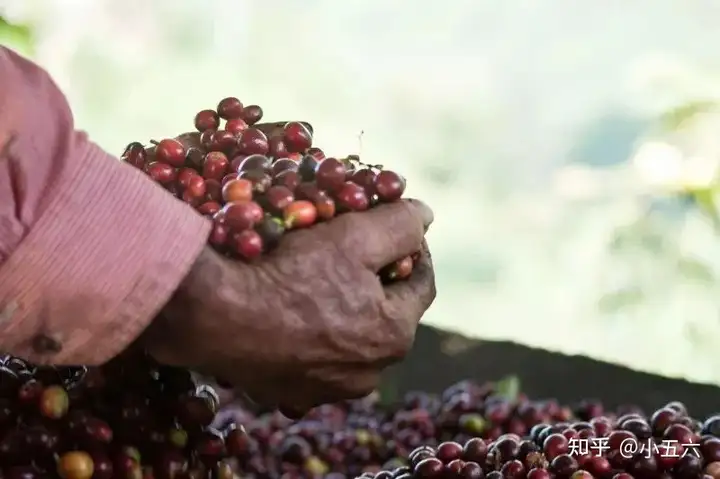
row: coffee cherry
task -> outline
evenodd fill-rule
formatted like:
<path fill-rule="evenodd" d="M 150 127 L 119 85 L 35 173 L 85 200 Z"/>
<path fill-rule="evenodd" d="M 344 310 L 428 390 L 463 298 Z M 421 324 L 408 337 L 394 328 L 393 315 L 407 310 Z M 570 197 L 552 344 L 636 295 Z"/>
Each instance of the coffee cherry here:
<path fill-rule="evenodd" d="M 244 158 L 237 168 L 238 173 L 243 171 L 252 170 L 261 170 L 265 172 L 270 172 L 272 163 L 268 157 L 261 154 L 253 154 Z"/>
<path fill-rule="evenodd" d="M 286 145 L 282 137 L 276 137 L 270 137 L 268 141 L 268 155 L 276 159 L 280 158 L 284 158 L 289 153 Z"/>
<path fill-rule="evenodd" d="M 141 143 L 137 142 L 131 142 L 126 148 L 122 156 L 121 155 L 121 160 L 139 169 L 143 169 L 145 166 L 147 158 L 147 153 L 144 147 Z"/>
<path fill-rule="evenodd" d="M 227 156 L 223 153 L 218 151 L 212 151 L 206 155 L 203 166 L 202 172 L 202 176 L 206 179 L 210 180 L 211 179 L 219 181 L 226 175 L 229 164 Z"/>
<path fill-rule="evenodd" d="M 284 141 L 289 152 L 296 152 L 301 153 L 303 152 L 312 146 L 312 135 L 308 129 L 301 122 L 289 122 L 284 127 Z"/>
<path fill-rule="evenodd" d="M 226 130 L 218 130 L 212 133 L 207 149 L 212 152 L 222 152 L 227 155 L 231 155 L 237 147 L 237 138 L 233 133 Z"/>
<path fill-rule="evenodd" d="M 181 167 L 185 162 L 186 151 L 183 145 L 180 141 L 173 139 L 163 139 L 157 144 L 155 152 L 156 160 L 174 167 Z"/>
<path fill-rule="evenodd" d="M 369 168 L 363 168 L 354 172 L 349 180 L 363 187 L 365 190 L 368 197 L 375 195 L 376 191 L 375 187 L 375 183 L 377 174 L 373 170 Z"/>
<path fill-rule="evenodd" d="M 322 194 L 328 195 L 321 190 L 316 183 L 310 182 L 303 182 L 298 185 L 295 190 L 295 194 L 298 200 L 299 199 L 307 200 L 315 202 Z"/>
<path fill-rule="evenodd" d="M 279 244 L 280 240 L 285 232 L 285 227 L 283 223 L 280 219 L 267 215 L 266 215 L 260 223 L 254 228 L 262 238 L 265 249 L 273 249 Z"/>
<path fill-rule="evenodd" d="M 244 179 L 237 179 L 227 182 L 222 189 L 222 199 L 226 202 L 248 202 L 252 200 L 253 196 L 253 184 L 250 180 Z"/>
<path fill-rule="evenodd" d="M 233 243 L 234 251 L 242 258 L 249 260 L 259 257 L 263 251 L 263 244 L 262 237 L 255 230 L 247 229 L 236 233 L 238 234 L 233 235 Z"/>
<path fill-rule="evenodd" d="M 313 156 L 305 155 L 300 161 L 298 165 L 298 171 L 303 181 L 311 182 L 315 180 L 316 173 L 319 163 Z"/>
<path fill-rule="evenodd" d="M 312 156 L 319 162 L 325 159 L 327 157 L 326 156 L 322 149 L 321 149 L 317 147 L 311 147 L 307 150 L 306 154 Z"/>
<path fill-rule="evenodd" d="M 315 206 L 312 202 L 305 200 L 297 200 L 286 207 L 283 212 L 283 216 L 285 227 L 288 229 L 293 229 L 309 227 L 317 221 L 317 210 Z"/>
<path fill-rule="evenodd" d="M 195 175 L 188 180 L 187 185 L 185 192 L 191 198 L 198 202 L 203 199 L 206 193 L 206 184 L 205 179 L 198 175 Z"/>
<path fill-rule="evenodd" d="M 67 413 L 69 405 L 69 401 L 67 393 L 61 386 L 49 386 L 42 391 L 39 400 L 39 408 L 42 415 L 48 418 L 54 419 L 58 419 L 62 417 Z"/>
<path fill-rule="evenodd" d="M 232 172 L 224 176 L 220 183 L 223 187 L 229 182 L 237 179 L 239 174 Z M 232 163 L 230 167 L 232 170 Z"/>
<path fill-rule="evenodd" d="M 412 272 L 414 264 L 413 260 L 411 256 L 407 256 L 386 267 L 380 274 L 381 278 L 387 281 L 394 281 L 408 278 Z"/>
<path fill-rule="evenodd" d="M 202 214 L 202 215 L 211 217 L 221 209 L 221 205 L 219 203 L 212 201 L 207 201 L 200 204 L 197 208 L 198 213 Z"/>
<path fill-rule="evenodd" d="M 215 247 L 222 247 L 226 245 L 230 236 L 230 227 L 226 224 L 218 221 L 214 221 L 210 235 L 208 241 L 209 244 Z"/>
<path fill-rule="evenodd" d="M 216 111 L 207 109 L 201 111 L 196 114 L 194 122 L 195 128 L 201 133 L 207 130 L 217 130 L 219 126 L 220 119 L 218 114 Z"/>
<path fill-rule="evenodd" d="M 43 392 L 44 387 L 39 381 L 32 379 L 25 383 L 18 389 L 17 398 L 20 403 L 26 406 L 30 406 L 36 404 Z"/>
<path fill-rule="evenodd" d="M 249 155 L 240 154 L 236 154 L 232 159 L 230 163 L 230 168 L 231 172 L 237 173 L 241 164 Z"/>
<path fill-rule="evenodd" d="M 266 135 L 260 130 L 256 128 L 248 128 L 242 131 L 237 141 L 238 150 L 241 154 L 252 155 L 258 154 L 261 155 L 267 155 L 269 151 L 269 141 Z"/>
<path fill-rule="evenodd" d="M 180 194 L 180 199 L 184 202 L 196 208 L 201 204 L 202 198 L 195 196 L 190 192 L 186 190 Z"/>
<path fill-rule="evenodd" d="M 313 202 L 317 210 L 318 218 L 321 220 L 330 220 L 335 216 L 336 212 L 336 207 L 335 202 L 329 195 L 324 192 L 320 192 L 314 200 Z"/>
<path fill-rule="evenodd" d="M 242 131 L 246 130 L 248 128 L 248 124 L 244 120 L 240 118 L 235 118 L 237 119 L 232 119 L 227 121 L 224 129 L 229 132 L 236 136 L 240 135 Z"/>
<path fill-rule="evenodd" d="M 248 202 L 234 202 L 226 204 L 221 211 L 228 225 L 232 231 L 238 232 L 243 230 L 252 228 L 256 224 L 260 223 L 264 217 L 264 213 L 261 207 L 256 202 L 250 201 Z"/>
<path fill-rule="evenodd" d="M 57 468 L 58 474 L 64 479 L 89 479 L 93 476 L 94 466 L 91 456 L 85 452 L 81 451 L 70 451 L 59 457 Z"/>
<path fill-rule="evenodd" d="M 209 151 L 213 145 L 213 137 L 217 129 L 209 129 L 202 132 L 199 139 L 201 145 L 205 149 Z"/>
<path fill-rule="evenodd" d="M 91 459 L 93 463 L 93 479 L 111 479 L 113 476 L 113 464 L 111 459 L 105 452 L 99 451 L 93 451 L 91 455 Z"/>
<path fill-rule="evenodd" d="M 180 188 L 184 190 L 189 186 L 190 180 L 194 177 L 198 177 L 199 175 L 195 169 L 185 167 L 181 168 L 177 171 L 177 182 Z"/>
<path fill-rule="evenodd" d="M 264 194 L 272 185 L 272 178 L 263 170 L 248 170 L 240 172 L 238 176 L 239 179 L 245 179 L 249 181 L 253 184 L 253 192 L 256 194 Z"/>
<path fill-rule="evenodd" d="M 300 174 L 296 171 L 289 170 L 278 173 L 272 180 L 272 185 L 278 185 L 283 186 L 294 192 L 296 188 L 297 188 L 301 181 Z"/>
<path fill-rule="evenodd" d="M 355 183 L 351 182 L 346 182 L 335 194 L 336 203 L 342 210 L 349 211 L 363 211 L 368 209 L 370 204 L 369 199 L 364 189 Z"/>
<path fill-rule="evenodd" d="M 287 158 L 283 158 L 276 160 L 272 163 L 271 172 L 272 175 L 275 176 L 285 171 L 297 171 L 298 167 L 297 163 Z"/>
<path fill-rule="evenodd" d="M 319 163 L 316 169 L 315 176 L 315 180 L 319 188 L 329 191 L 333 191 L 339 189 L 344 185 L 346 177 L 346 167 L 342 162 L 334 158 L 326 158 Z"/>
<path fill-rule="evenodd" d="M 217 106 L 217 110 L 219 117 L 226 120 L 230 120 L 234 119 L 241 118 L 243 113 L 243 105 L 240 100 L 234 97 L 228 97 L 221 100 Z"/>
<path fill-rule="evenodd" d="M 398 200 L 402 195 L 405 189 L 405 180 L 396 173 L 388 170 L 385 170 L 378 173 L 375 179 L 375 191 L 378 197 L 381 202 L 392 202 Z"/>
<path fill-rule="evenodd" d="M 436 478 L 441 476 L 444 470 L 444 463 L 436 458 L 432 457 L 421 461 L 415 466 L 414 471 L 415 475 L 419 478 L 428 479 Z"/>
<path fill-rule="evenodd" d="M 216 180 L 212 179 L 206 179 L 206 190 L 205 201 L 213 201 L 219 203 L 223 201 L 222 194 L 222 186 L 220 182 Z"/>
<path fill-rule="evenodd" d="M 281 214 L 287 206 L 294 201 L 294 195 L 289 189 L 283 186 L 273 186 L 268 189 L 263 198 L 263 203 L 271 213 Z"/>
<path fill-rule="evenodd" d="M 262 119 L 263 115 L 263 111 L 261 107 L 257 105 L 249 105 L 244 108 L 242 115 L 242 119 L 249 125 L 254 125 Z"/>
<path fill-rule="evenodd" d="M 113 438 L 113 432 L 108 423 L 98 418 L 90 417 L 83 423 L 82 434 L 84 438 L 96 443 L 103 443 L 108 444 L 112 442 Z"/>

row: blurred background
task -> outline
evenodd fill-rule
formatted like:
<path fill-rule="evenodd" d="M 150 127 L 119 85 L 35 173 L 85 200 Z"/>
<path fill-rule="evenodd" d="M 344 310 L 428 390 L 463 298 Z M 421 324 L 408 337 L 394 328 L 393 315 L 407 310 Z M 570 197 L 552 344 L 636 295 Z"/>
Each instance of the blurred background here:
<path fill-rule="evenodd" d="M 0 0 L 0 42 L 28 55 L 49 70 L 70 100 L 78 125 L 109 151 L 120 154 L 127 142 L 174 135 L 191 129 L 194 113 L 229 95 L 264 106 L 267 120 L 308 120 L 316 130 L 316 144 L 332 155 L 361 154 L 365 160 L 401 171 L 409 180 L 409 193 L 428 202 L 437 214 L 429 236 L 437 270 L 438 298 L 423 322 L 475 338 L 504 339 L 557 352 L 581 354 L 639 370 L 720 385 L 720 219 L 715 208 L 720 147 L 720 56 L 709 46 L 720 44 L 720 4 L 712 0 L 667 0 L 603 1 L 461 0 L 415 4 L 397 0 L 183 0 Z"/>

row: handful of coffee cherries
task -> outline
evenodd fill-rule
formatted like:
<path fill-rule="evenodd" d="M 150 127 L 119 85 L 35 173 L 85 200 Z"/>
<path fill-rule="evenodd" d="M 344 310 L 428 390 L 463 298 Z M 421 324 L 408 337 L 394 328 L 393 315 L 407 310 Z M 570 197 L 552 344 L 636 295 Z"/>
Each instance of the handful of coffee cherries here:
<path fill-rule="evenodd" d="M 194 124 L 198 134 L 151 142 L 151 147 L 135 141 L 126 146 L 122 160 L 142 170 L 154 181 L 213 221 L 213 228 L 208 240 L 209 244 L 222 254 L 249 261 L 273 250 L 285 234 L 293 230 L 305 228 L 347 212 L 361 212 L 380 204 L 398 201 L 405 191 L 406 181 L 401 175 L 377 165 L 364 164 L 356 154 L 341 158 L 330 157 L 313 144 L 313 130 L 309 124 L 297 121 L 259 124 L 264 112 L 259 105 L 244 105 L 238 98 L 228 97 L 221 100 L 215 109 L 202 110 L 195 115 Z M 417 255 L 397 259 L 378 273 L 386 283 L 410 277 Z"/>

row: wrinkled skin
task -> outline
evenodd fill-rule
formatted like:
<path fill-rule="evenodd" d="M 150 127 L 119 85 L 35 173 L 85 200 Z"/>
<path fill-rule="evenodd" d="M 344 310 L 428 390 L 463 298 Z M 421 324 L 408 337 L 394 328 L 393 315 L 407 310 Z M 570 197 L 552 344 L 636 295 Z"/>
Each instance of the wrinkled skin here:
<path fill-rule="evenodd" d="M 143 345 L 161 362 L 190 368 L 227 381 L 263 405 L 276 406 L 290 415 L 298 415 L 319 404 L 364 396 L 376 388 L 381 370 L 404 357 L 412 345 L 419 320 L 435 298 L 434 274 L 424 235 L 433 217 L 428 207 L 416 200 L 403 200 L 360 213 L 349 213 L 306 230 L 296 231 L 284 238 L 278 249 L 251 264 L 225 258 L 208 248 L 201 254 L 192 270 L 167 306 L 143 337 Z M 417 250 L 422 252 L 412 276 L 406 281 L 383 286 L 376 274 L 382 267 Z M 180 136 L 187 146 L 197 143 L 197 134 Z"/>

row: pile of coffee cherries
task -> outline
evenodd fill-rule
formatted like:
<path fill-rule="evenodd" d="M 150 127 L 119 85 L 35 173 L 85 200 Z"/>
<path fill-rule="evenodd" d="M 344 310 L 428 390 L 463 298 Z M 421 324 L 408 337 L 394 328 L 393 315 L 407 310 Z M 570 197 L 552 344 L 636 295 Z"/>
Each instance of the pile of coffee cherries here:
<path fill-rule="evenodd" d="M 2 356 L 0 364 L 0 469 L 2 479 L 62 478 L 67 479 L 139 479 L 180 477 L 177 473 L 202 475 L 212 471 L 214 477 L 231 478 L 234 474 L 221 460 L 226 455 L 226 440 L 234 435 L 228 430 L 224 436 L 208 427 L 217 413 L 218 397 L 211 388 L 196 384 L 192 374 L 185 370 L 161 366 L 142 355 L 118 357 L 102 367 L 37 367 L 13 356 Z"/>
<path fill-rule="evenodd" d="M 532 401 L 522 396 L 510 398 L 490 384 L 481 385 L 463 381 L 438 396 L 422 393 L 409 393 L 399 404 L 382 405 L 373 397 L 345 404 L 319 407 L 297 423 L 283 423 L 277 413 L 270 412 L 252 417 L 244 410 L 237 411 L 236 418 L 245 425 L 249 450 L 255 451 L 239 464 L 240 469 L 254 476 L 384 479 L 438 478 L 495 479 L 589 479 L 595 478 L 620 479 L 720 478 L 720 416 L 713 416 L 701 422 L 691 417 L 682 403 L 672 402 L 647 416 L 633 406 L 606 412 L 600 402 L 588 400 L 573 407 L 562 406 L 555 400 Z M 232 416 L 232 409 L 226 408 L 216 419 L 221 425 L 225 416 Z"/>
<path fill-rule="evenodd" d="M 196 114 L 194 123 L 197 133 L 151 142 L 154 146 L 147 147 L 139 142 L 130 143 L 121 157 L 124 161 L 144 171 L 153 180 L 212 220 L 214 225 L 208 243 L 222 253 L 246 260 L 252 260 L 275 248 L 284 234 L 292 230 L 305 228 L 347 212 L 362 212 L 379 204 L 399 201 L 405 190 L 405 178 L 394 172 L 360 162 L 358 155 L 341 158 L 328 157 L 320 148 L 313 146 L 313 133 L 310 125 L 302 122 L 271 123 L 259 124 L 264 112 L 258 105 L 245 105 L 237 98 L 229 97 L 221 100 L 215 109 L 203 110 Z M 385 268 L 380 274 L 386 280 L 404 279 L 410 275 L 414 262 L 413 257 L 406 257 Z"/>
<path fill-rule="evenodd" d="M 605 411 L 598 401 L 586 401 L 571 409 L 552 400 L 532 401 L 522 396 L 509 397 L 493 384 L 459 383 L 439 395 L 412 392 L 394 404 L 383 404 L 375 394 L 360 400 L 318 407 L 295 423 L 275 411 L 260 411 L 232 402 L 219 409 L 218 394 L 186 370 L 159 365 L 143 354 L 127 353 L 100 367 L 37 367 L 11 355 L 0 358 L 0 476 L 4 479 L 149 479 L 321 478 L 406 479 L 416 478 L 465 479 L 575 479 L 608 478 L 621 479 L 720 478 L 720 415 L 700 422 L 690 417 L 684 405 L 673 401 L 648 416 L 633 408 L 614 412 Z"/>

